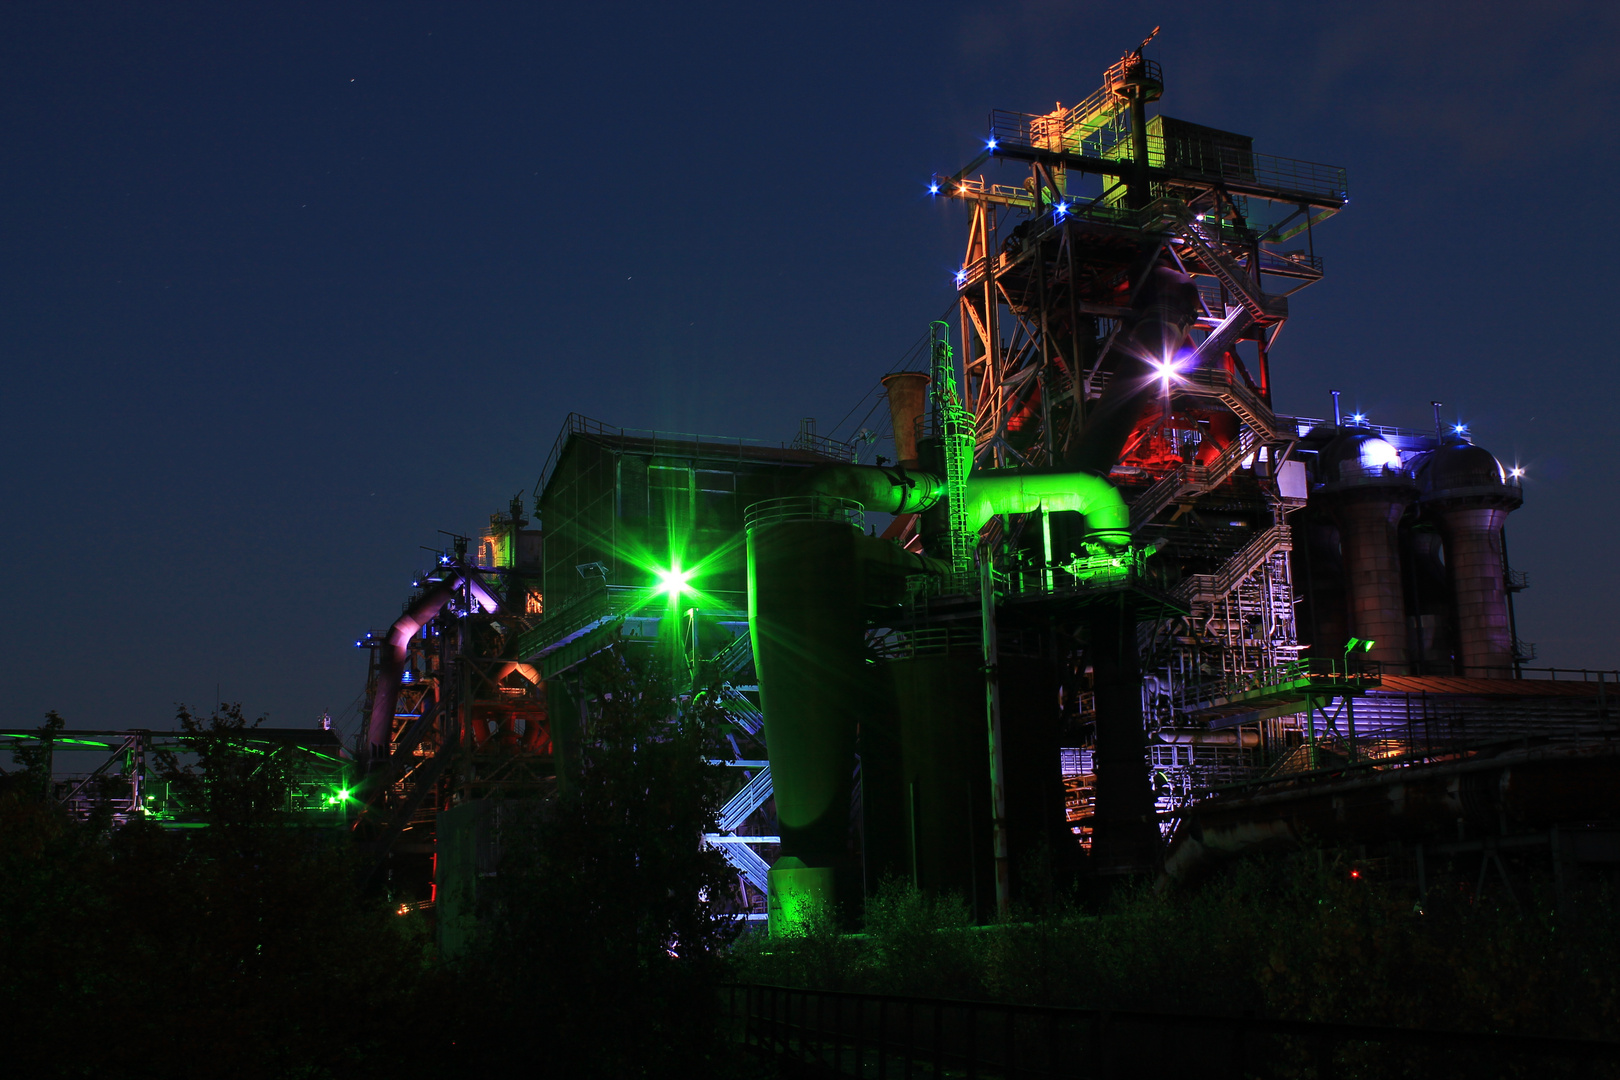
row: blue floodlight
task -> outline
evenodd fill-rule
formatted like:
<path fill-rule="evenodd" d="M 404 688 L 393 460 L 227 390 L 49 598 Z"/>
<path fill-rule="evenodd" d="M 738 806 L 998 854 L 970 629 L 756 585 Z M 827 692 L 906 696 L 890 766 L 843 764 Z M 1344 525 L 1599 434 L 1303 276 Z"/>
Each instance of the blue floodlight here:
<path fill-rule="evenodd" d="M 993 135 L 987 139 L 986 146 L 988 150 L 994 151 L 997 147 L 997 140 Z"/>
<path fill-rule="evenodd" d="M 1453 426 L 1453 431 L 1455 434 L 1462 435 L 1468 433 L 1468 426 L 1462 423 L 1458 423 Z"/>
<path fill-rule="evenodd" d="M 928 190 L 931 195 L 938 195 L 940 188 L 937 181 L 930 183 Z"/>

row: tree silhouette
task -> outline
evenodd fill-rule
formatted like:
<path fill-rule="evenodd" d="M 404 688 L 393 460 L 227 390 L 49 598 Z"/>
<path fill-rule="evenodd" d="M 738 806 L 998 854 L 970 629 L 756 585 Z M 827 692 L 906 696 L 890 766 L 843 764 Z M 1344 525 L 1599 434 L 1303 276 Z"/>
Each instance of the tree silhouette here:
<path fill-rule="evenodd" d="M 701 707 L 692 710 L 675 693 L 666 672 L 653 662 L 614 650 L 600 655 L 585 670 L 582 689 L 592 705 L 578 765 L 555 805 L 530 814 L 523 826 L 504 836 L 496 889 L 483 914 L 485 946 L 467 969 L 474 982 L 520 1008 L 501 1028 L 524 1037 L 484 1042 L 485 1065 L 512 1068 L 547 1060 L 560 1076 L 701 1075 L 721 1058 L 716 987 L 733 924 L 706 900 L 723 894 L 730 881 L 722 858 L 699 843 L 702 833 L 714 830 L 719 797 L 718 770 L 707 764 L 712 717 Z"/>

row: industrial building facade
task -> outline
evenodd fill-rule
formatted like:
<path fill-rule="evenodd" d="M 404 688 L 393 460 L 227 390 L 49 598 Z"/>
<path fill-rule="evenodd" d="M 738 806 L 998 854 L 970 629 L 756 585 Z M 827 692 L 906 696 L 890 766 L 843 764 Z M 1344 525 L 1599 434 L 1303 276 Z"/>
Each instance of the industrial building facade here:
<path fill-rule="evenodd" d="M 1138 48 L 1082 103 L 1040 115 L 994 112 L 981 154 L 929 190 L 965 210 L 966 240 L 954 325 L 935 324 L 920 364 L 881 374 L 890 408 L 878 441 L 844 444 L 815 435 L 811 427 L 790 445 L 634 432 L 571 415 L 534 490 L 534 528 L 520 501 L 443 554 L 387 633 L 366 642 L 372 656 L 359 766 L 366 778 L 358 829 L 400 888 L 451 905 L 449 879 L 493 864 L 467 847 L 498 845 L 488 799 L 547 799 L 588 735 L 593 705 L 580 666 L 619 648 L 653 653 L 679 675 L 683 700 L 722 708 L 733 795 L 705 841 L 738 871 L 733 905 L 786 928 L 808 904 L 856 905 L 879 881 L 897 875 L 926 889 L 961 893 L 986 920 L 1003 914 L 1029 885 L 1023 867 L 1098 876 L 1187 871 L 1261 843 L 1297 841 L 1304 834 L 1394 843 L 1479 843 L 1535 835 L 1557 855 L 1559 829 L 1604 829 L 1616 810 L 1607 740 L 1612 675 L 1539 678 L 1515 632 L 1513 594 L 1526 584 L 1507 562 L 1505 519 L 1524 500 L 1517 468 L 1505 468 L 1462 427 L 1379 428 L 1360 416 L 1279 416 L 1272 407 L 1274 344 L 1288 317 L 1288 297 L 1323 276 L 1314 231 L 1346 206 L 1343 169 L 1257 153 L 1249 137 L 1148 114 L 1164 88 L 1159 68 Z M 1320 801 L 1336 784 L 1372 792 L 1362 818 Z M 1444 777 L 1488 775 L 1491 794 Z M 1428 790 L 1391 810 L 1390 792 Z M 453 884 L 463 918 L 473 892 Z"/>

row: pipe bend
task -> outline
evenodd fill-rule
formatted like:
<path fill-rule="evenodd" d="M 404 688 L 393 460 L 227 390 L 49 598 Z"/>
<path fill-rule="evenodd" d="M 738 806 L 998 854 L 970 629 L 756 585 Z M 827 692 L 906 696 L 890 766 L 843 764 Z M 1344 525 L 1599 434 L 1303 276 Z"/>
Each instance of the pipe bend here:
<path fill-rule="evenodd" d="M 1095 540 L 1114 546 L 1124 546 L 1130 542 L 1130 513 L 1118 490 L 1107 479 L 1085 472 L 1034 471 L 1027 470 L 991 470 L 973 474 L 968 478 L 966 499 L 969 529 L 976 533 L 993 515 L 1032 512 L 1044 507 L 1048 511 L 1076 511 L 1084 516 Z"/>
<path fill-rule="evenodd" d="M 798 493 L 822 495 L 848 499 L 861 503 L 866 510 L 894 514 L 916 513 L 931 507 L 944 496 L 944 481 L 931 473 L 907 470 L 899 467 L 857 465 L 824 465 L 813 470 L 799 486 Z"/>
<path fill-rule="evenodd" d="M 372 759 L 387 758 L 394 717 L 394 711 L 400 692 L 400 678 L 404 670 L 410 639 L 454 597 L 459 578 L 438 583 L 419 596 L 392 625 L 378 653 L 378 684 L 365 731 L 365 750 Z"/>

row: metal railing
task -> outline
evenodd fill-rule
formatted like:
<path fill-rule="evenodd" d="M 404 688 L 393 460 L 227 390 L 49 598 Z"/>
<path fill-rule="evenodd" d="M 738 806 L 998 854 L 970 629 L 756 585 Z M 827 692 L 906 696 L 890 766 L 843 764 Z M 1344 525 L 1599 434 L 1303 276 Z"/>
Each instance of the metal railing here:
<path fill-rule="evenodd" d="M 788 448 L 813 453 L 839 461 L 856 461 L 858 457 L 858 444 L 834 439 L 820 435 L 812 431 L 800 431 Z"/>
<path fill-rule="evenodd" d="M 1501 1076 L 1503 1066 L 1535 1063 L 1530 1075 L 1615 1076 L 1612 1070 L 1593 1071 L 1593 1062 L 1620 1063 L 1620 1042 L 1491 1032 L 1473 1032 L 1265 1018 L 1250 1014 L 1219 1015 L 1027 1005 L 752 985 L 731 985 L 721 988 L 735 1037 L 749 1050 L 797 1076 L 1019 1080 L 1135 1076 L 1293 1077 L 1368 1076 Z M 1547 1072 L 1549 1063 L 1571 1062 L 1570 1071 Z"/>
<path fill-rule="evenodd" d="M 1558 680 L 1561 674 L 1566 677 L 1565 681 L 1574 681 L 1607 683 L 1612 682 L 1620 684 L 1620 670 L 1610 669 L 1576 669 L 1552 667 L 1523 667 L 1522 672 L 1546 672 L 1551 680 Z"/>
<path fill-rule="evenodd" d="M 774 445 L 763 440 L 617 427 L 577 413 L 570 413 L 566 418 L 547 458 L 533 490 L 533 498 L 539 499 L 570 437 L 578 433 L 616 439 L 634 438 L 651 444 L 650 451 L 653 455 L 699 455 L 712 458 L 724 451 L 735 450 L 740 461 L 744 447 L 768 448 Z"/>
<path fill-rule="evenodd" d="M 1324 684 L 1324 690 L 1340 687 L 1349 687 L 1359 690 L 1379 685 L 1382 677 L 1380 663 L 1372 660 L 1359 660 L 1349 664 L 1337 659 L 1303 658 L 1273 667 L 1263 668 L 1218 680 L 1185 686 L 1180 699 L 1187 705 L 1234 698 L 1298 684 L 1304 681 Z"/>
<path fill-rule="evenodd" d="M 1172 589 L 1172 595 L 1182 599 L 1203 598 L 1216 599 L 1227 595 L 1261 566 L 1271 555 L 1280 550 L 1292 551 L 1292 532 L 1288 524 L 1279 524 L 1258 534 L 1242 549 L 1231 557 L 1214 575 L 1191 575 Z"/>
<path fill-rule="evenodd" d="M 1005 595 L 1017 597 L 1082 593 L 1086 591 L 1126 584 L 1142 584 L 1148 576 L 1148 552 L 1139 546 L 1108 554 L 1078 556 L 1066 562 L 1055 562 L 1043 567 L 1039 563 L 1018 565 L 1010 569 L 999 589 Z"/>
<path fill-rule="evenodd" d="M 1179 180 L 1215 184 L 1264 197 L 1308 197 L 1341 203 L 1348 202 L 1347 172 L 1343 167 L 1258 153 L 1239 145 L 1186 136 L 1147 135 L 1146 140 L 1150 178 L 1161 183 Z M 1061 131 L 1051 115 L 1038 115 L 996 109 L 989 120 L 996 150 L 1017 148 L 1070 155 L 1121 164 L 1131 161 L 1130 139 L 1113 137 L 1107 119 L 1087 133 L 1080 127 L 1064 124 Z"/>
<path fill-rule="evenodd" d="M 976 623 L 969 627 L 934 627 L 882 633 L 868 632 L 867 641 L 871 654 L 879 660 L 906 660 L 920 657 L 956 654 L 975 658 L 975 663 L 982 663 L 984 642 L 982 632 Z M 1040 656 L 1042 643 L 1039 634 L 1021 628 L 1009 627 L 998 630 L 998 649 L 1002 656 Z"/>
<path fill-rule="evenodd" d="M 865 525 L 863 504 L 857 501 L 824 495 L 786 497 L 760 501 L 748 506 L 745 513 L 745 527 L 748 532 L 766 526 L 794 522 L 841 522 L 863 530 Z"/>

